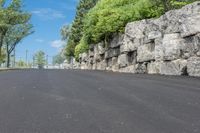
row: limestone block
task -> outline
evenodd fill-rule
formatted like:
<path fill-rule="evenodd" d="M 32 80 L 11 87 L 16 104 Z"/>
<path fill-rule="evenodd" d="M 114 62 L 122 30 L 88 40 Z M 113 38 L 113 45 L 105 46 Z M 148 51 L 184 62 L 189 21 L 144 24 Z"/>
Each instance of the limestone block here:
<path fill-rule="evenodd" d="M 148 39 L 150 40 L 158 38 L 161 38 L 162 37 L 162 33 L 159 31 L 151 31 L 148 35 Z"/>
<path fill-rule="evenodd" d="M 164 75 L 183 75 L 187 74 L 187 60 L 179 59 L 171 62 L 162 62 L 160 65 L 160 73 Z"/>
<path fill-rule="evenodd" d="M 106 61 L 104 60 L 96 63 L 96 70 L 106 70 Z"/>
<path fill-rule="evenodd" d="M 128 66 L 129 62 L 128 61 L 128 55 L 126 54 L 121 54 L 118 58 L 118 63 L 120 67 L 124 67 Z"/>
<path fill-rule="evenodd" d="M 159 38 L 157 39 L 155 39 L 155 60 L 158 61 L 162 61 L 163 59 L 164 54 L 164 50 L 162 46 L 162 43 L 163 39 Z"/>
<path fill-rule="evenodd" d="M 106 59 L 119 56 L 120 52 L 120 48 L 115 48 L 113 49 L 109 49 L 109 50 L 105 52 L 105 59 Z"/>
<path fill-rule="evenodd" d="M 121 54 L 122 53 L 132 51 L 138 50 L 137 49 L 142 43 L 142 39 L 134 38 L 135 39 L 128 37 L 130 36 L 125 35 L 123 42 L 123 44 L 121 48 L 120 49 Z"/>
<path fill-rule="evenodd" d="M 112 40 L 110 44 L 110 47 L 113 48 L 120 47 L 118 46 L 122 45 L 124 36 L 125 35 L 119 34 L 115 36 Z"/>
<path fill-rule="evenodd" d="M 200 12 L 199 12 L 195 14 L 193 14 L 182 19 L 182 31 L 181 36 L 184 37 L 185 37 L 197 34 L 198 33 L 200 33 Z"/>
<path fill-rule="evenodd" d="M 164 36 L 162 45 L 163 49 L 163 59 L 168 61 L 171 60 L 175 60 L 180 58 L 181 56 L 181 46 L 185 45 L 184 44 L 184 39 L 181 38 L 179 33 L 175 33 L 173 34 L 165 34 Z M 162 58 L 162 55 L 161 56 Z"/>
<path fill-rule="evenodd" d="M 135 70 L 136 69 L 135 65 L 132 65 L 122 68 L 119 69 L 119 72 L 124 73 L 136 73 Z"/>
<path fill-rule="evenodd" d="M 147 68 L 148 74 L 160 74 L 160 67 L 161 63 L 159 62 L 150 62 L 152 63 L 148 63 Z"/>
<path fill-rule="evenodd" d="M 119 69 L 118 58 L 117 57 L 113 57 L 112 60 L 112 71 L 116 72 L 120 70 Z"/>
<path fill-rule="evenodd" d="M 145 63 L 141 63 L 143 64 L 136 64 L 135 67 L 135 73 L 140 74 L 148 73 L 147 72 L 147 64 Z"/>
<path fill-rule="evenodd" d="M 105 53 L 104 43 L 102 42 L 97 44 L 97 49 L 96 49 L 100 55 Z"/>
<path fill-rule="evenodd" d="M 200 57 L 193 57 L 189 58 L 187 65 L 187 70 L 189 75 L 192 76 L 200 76 Z"/>
<path fill-rule="evenodd" d="M 145 62 L 155 60 L 155 44 L 153 43 L 148 43 L 150 44 L 146 44 L 138 47 L 137 54 L 138 52 L 137 58 L 137 62 Z"/>

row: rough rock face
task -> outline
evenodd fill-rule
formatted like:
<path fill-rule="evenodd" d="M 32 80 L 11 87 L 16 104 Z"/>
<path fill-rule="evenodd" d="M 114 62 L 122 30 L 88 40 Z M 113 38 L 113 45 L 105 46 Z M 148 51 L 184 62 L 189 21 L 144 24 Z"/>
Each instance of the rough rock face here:
<path fill-rule="evenodd" d="M 155 44 L 154 43 L 150 43 L 148 44 L 144 44 L 146 45 L 139 46 L 137 52 L 138 50 L 137 61 L 140 62 L 146 62 L 150 61 L 155 60 Z"/>
<path fill-rule="evenodd" d="M 188 61 L 187 66 L 187 70 L 189 75 L 192 76 L 200 76 L 200 57 L 191 57 Z"/>
<path fill-rule="evenodd" d="M 110 42 L 108 42 L 105 44 L 102 42 L 96 45 L 92 45 L 88 53 L 84 53 L 80 55 L 80 60 L 79 65 L 81 69 L 105 70 L 109 70 L 121 72 L 134 73 L 164 74 L 165 75 L 181 75 L 200 76 L 200 2 L 193 2 L 195 3 L 186 6 L 181 9 L 169 11 L 158 19 L 151 19 L 139 21 L 128 23 L 125 29 L 125 33 L 123 35 L 119 34 L 114 34 Z"/>
<path fill-rule="evenodd" d="M 160 63 L 160 74 L 167 75 L 187 75 L 186 69 L 187 63 L 187 61 L 185 60 L 179 59 L 174 61 L 168 62 L 164 62 Z"/>

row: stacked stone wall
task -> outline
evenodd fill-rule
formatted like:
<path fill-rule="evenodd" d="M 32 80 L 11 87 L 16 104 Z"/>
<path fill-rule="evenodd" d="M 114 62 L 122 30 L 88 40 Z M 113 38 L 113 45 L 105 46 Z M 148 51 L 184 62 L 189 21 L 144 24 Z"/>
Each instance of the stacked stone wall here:
<path fill-rule="evenodd" d="M 108 43 L 101 42 L 97 44 L 90 46 L 90 50 L 86 53 L 80 54 L 79 65 L 80 66 L 76 68 L 84 69 L 97 70 L 107 70 L 116 72 L 137 73 L 159 74 L 166 75 L 181 75 L 200 76 L 200 2 L 196 2 L 186 6 L 181 9 L 177 10 L 173 10 L 168 12 L 164 15 L 157 19 L 151 19 L 128 23 L 125 29 L 125 33 L 113 35 L 113 38 Z"/>

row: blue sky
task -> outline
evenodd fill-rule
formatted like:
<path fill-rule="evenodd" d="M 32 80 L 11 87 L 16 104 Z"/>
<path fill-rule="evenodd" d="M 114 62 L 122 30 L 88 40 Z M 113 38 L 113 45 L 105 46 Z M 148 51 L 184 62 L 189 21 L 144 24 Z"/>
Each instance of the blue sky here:
<path fill-rule="evenodd" d="M 32 19 L 31 21 L 34 26 L 34 29 L 35 33 L 26 38 L 17 46 L 16 53 L 16 58 L 19 59 L 25 59 L 26 51 L 27 49 L 28 51 L 28 58 L 30 62 L 34 53 L 40 50 L 44 51 L 45 53 L 49 55 L 49 59 L 51 62 L 51 57 L 57 54 L 65 43 L 60 40 L 61 36 L 60 35 L 60 29 L 63 25 L 68 24 L 69 24 L 73 21 L 75 14 L 76 7 L 78 3 L 78 0 L 23 0 L 24 5 L 24 9 L 32 13 Z"/>

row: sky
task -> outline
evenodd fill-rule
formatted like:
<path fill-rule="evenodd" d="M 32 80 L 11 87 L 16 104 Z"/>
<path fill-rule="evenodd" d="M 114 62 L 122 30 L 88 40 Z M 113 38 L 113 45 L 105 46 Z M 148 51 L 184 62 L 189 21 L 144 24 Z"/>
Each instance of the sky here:
<path fill-rule="evenodd" d="M 72 23 L 73 20 L 75 16 L 76 9 L 77 3 L 78 5 L 78 0 L 23 0 L 24 8 L 24 10 L 29 12 L 32 13 L 32 17 L 31 22 L 33 24 L 35 33 L 25 38 L 21 43 L 17 45 L 16 52 L 16 59 L 18 60 L 20 59 L 25 60 L 26 56 L 26 51 L 28 51 L 28 58 L 29 62 L 31 62 L 34 54 L 38 51 L 41 50 L 45 52 L 49 57 L 49 62 L 51 62 L 53 56 L 59 53 L 59 52 L 65 44 L 65 42 L 61 41 L 60 30 L 62 26 L 68 24 Z"/>

